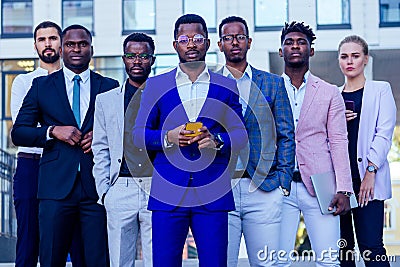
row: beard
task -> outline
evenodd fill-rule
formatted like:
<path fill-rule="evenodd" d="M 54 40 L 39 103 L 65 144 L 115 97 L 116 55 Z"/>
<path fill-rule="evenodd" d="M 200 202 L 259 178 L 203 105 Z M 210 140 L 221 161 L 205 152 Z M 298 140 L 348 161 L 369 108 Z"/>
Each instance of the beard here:
<path fill-rule="evenodd" d="M 52 51 L 55 53 L 52 55 L 45 55 L 45 49 L 42 53 L 38 53 L 40 60 L 44 61 L 43 62 L 51 64 L 57 62 L 60 58 L 60 54 L 56 51 L 52 49 Z"/>

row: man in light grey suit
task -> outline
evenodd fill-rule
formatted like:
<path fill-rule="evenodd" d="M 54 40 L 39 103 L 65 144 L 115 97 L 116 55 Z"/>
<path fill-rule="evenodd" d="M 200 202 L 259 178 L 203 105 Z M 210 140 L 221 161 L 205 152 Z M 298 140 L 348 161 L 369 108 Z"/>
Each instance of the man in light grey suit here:
<path fill-rule="evenodd" d="M 145 34 L 141 33 L 133 33 L 126 38 L 123 45 L 124 54 L 122 58 L 124 62 L 126 71 L 129 77 L 124 85 L 97 96 L 96 100 L 92 148 L 94 155 L 94 163 L 93 174 L 100 203 L 104 205 L 107 213 L 108 242 L 111 266 L 135 266 L 136 246 L 139 230 L 141 234 L 144 267 L 152 267 L 151 239 L 151 211 L 147 211 L 148 194 L 150 187 L 152 172 L 153 168 L 147 153 L 141 149 L 135 148 L 132 142 L 131 130 L 135 121 L 137 111 L 139 107 L 142 92 L 140 88 L 148 77 L 155 60 L 153 53 L 155 48 L 153 39 Z"/>

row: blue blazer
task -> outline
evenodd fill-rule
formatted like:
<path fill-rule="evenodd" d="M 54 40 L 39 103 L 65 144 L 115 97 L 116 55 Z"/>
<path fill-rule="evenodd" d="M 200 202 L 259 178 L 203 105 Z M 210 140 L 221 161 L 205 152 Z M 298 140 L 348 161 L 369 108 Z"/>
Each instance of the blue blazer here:
<path fill-rule="evenodd" d="M 82 182 L 87 194 L 94 199 L 98 199 L 92 174 L 93 160 L 93 153 L 89 153 L 85 154 L 80 146 L 72 146 L 64 142 L 54 139 L 46 141 L 46 135 L 48 127 L 52 125 L 61 126 L 74 126 L 79 129 L 75 119 L 67 96 L 63 71 L 60 70 L 47 76 L 39 77 L 33 80 L 31 88 L 27 94 L 20 109 L 11 133 L 13 143 L 18 146 L 35 147 L 44 147 L 43 153 L 40 163 L 39 173 L 38 196 L 39 199 L 64 199 L 72 189 L 76 178 L 79 164 Z M 118 81 L 104 77 L 94 72 L 90 72 L 90 77 L 91 89 L 89 107 L 81 127 L 82 137 L 93 129 L 94 106 L 96 95 L 118 86 Z M 39 122 L 42 127 L 36 127 Z"/>
<path fill-rule="evenodd" d="M 197 121 L 201 121 L 213 134 L 219 133 L 224 141 L 224 145 L 221 150 L 207 149 L 199 150 L 197 143 L 184 147 L 179 147 L 175 145 L 170 148 L 164 148 L 164 139 L 166 132 L 189 121 L 180 99 L 175 80 L 176 69 L 167 73 L 147 79 L 133 134 L 135 145 L 156 152 L 151 192 L 148 206 L 150 210 L 171 210 L 179 206 L 184 207 L 203 206 L 210 210 L 227 211 L 235 209 L 231 187 L 231 174 L 232 169 L 228 168 L 229 163 L 237 156 L 237 152 L 247 144 L 247 136 L 244 124 L 235 81 L 214 73 L 210 72 L 210 85 L 207 98 L 201 110 Z"/>
<path fill-rule="evenodd" d="M 244 116 L 246 128 L 249 133 L 250 150 L 247 170 L 252 177 L 254 182 L 264 191 L 270 191 L 280 186 L 290 190 L 290 186 L 292 178 L 294 166 L 295 146 L 294 125 L 292 111 L 283 80 L 280 76 L 263 71 L 251 67 L 252 73 L 252 85 L 249 100 L 249 105 L 251 109 L 247 108 Z M 267 103 L 272 114 L 273 118 L 264 118 L 265 108 L 261 108 L 263 103 Z M 260 129 L 264 132 L 253 131 L 251 130 Z M 266 135 L 266 139 L 261 137 L 262 134 Z M 275 143 L 270 141 L 275 137 Z"/>

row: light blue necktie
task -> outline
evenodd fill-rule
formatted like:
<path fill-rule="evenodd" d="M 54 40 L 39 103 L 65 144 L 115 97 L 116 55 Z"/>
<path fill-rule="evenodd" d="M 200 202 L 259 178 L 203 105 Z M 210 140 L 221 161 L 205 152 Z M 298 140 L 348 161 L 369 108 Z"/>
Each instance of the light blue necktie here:
<path fill-rule="evenodd" d="M 78 127 L 79 129 L 81 125 L 80 112 L 80 83 L 78 83 L 82 80 L 80 76 L 79 75 L 75 75 L 73 79 L 74 84 L 73 85 L 73 96 L 72 107 L 73 113 L 77 123 Z"/>

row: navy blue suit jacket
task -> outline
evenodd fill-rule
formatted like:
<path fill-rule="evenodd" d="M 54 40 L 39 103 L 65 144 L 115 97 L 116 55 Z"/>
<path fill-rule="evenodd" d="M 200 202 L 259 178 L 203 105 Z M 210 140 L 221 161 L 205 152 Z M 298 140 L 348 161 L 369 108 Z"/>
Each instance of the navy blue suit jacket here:
<path fill-rule="evenodd" d="M 60 70 L 47 76 L 39 77 L 33 80 L 32 86 L 26 96 L 20 109 L 11 133 L 13 143 L 18 146 L 35 147 L 44 147 L 43 154 L 40 163 L 39 173 L 38 196 L 39 199 L 64 199 L 71 191 L 73 187 L 78 169 L 79 163 L 83 186 L 87 194 L 92 198 L 98 200 L 94 179 L 92 175 L 93 159 L 93 153 L 89 153 L 85 154 L 80 146 L 72 146 L 64 142 L 54 139 L 46 141 L 46 134 L 48 127 L 52 125 L 61 126 L 74 126 L 79 129 L 75 119 L 67 96 L 63 71 Z M 90 76 L 91 89 L 90 96 L 90 101 L 87 113 L 80 129 L 83 136 L 93 129 L 94 107 L 95 99 L 97 94 L 107 91 L 118 86 L 118 82 L 91 71 Z M 42 127 L 36 127 L 39 122 Z"/>
<path fill-rule="evenodd" d="M 203 206 L 210 210 L 226 211 L 235 209 L 231 187 L 231 171 L 228 167 L 230 161 L 235 157 L 235 153 L 245 146 L 247 142 L 247 136 L 244 124 L 235 81 L 218 74 L 210 72 L 210 83 L 208 95 L 197 120 L 202 122 L 213 134 L 220 133 L 225 144 L 219 152 L 213 149 L 205 149 L 199 150 L 197 143 L 184 147 L 174 146 L 170 148 L 164 148 L 164 139 L 166 132 L 188 122 L 188 118 L 181 102 L 175 80 L 176 68 L 168 73 L 153 77 L 147 80 L 135 125 L 133 136 L 135 145 L 156 152 L 151 192 L 148 206 L 150 210 L 171 210 L 179 206 Z"/>

